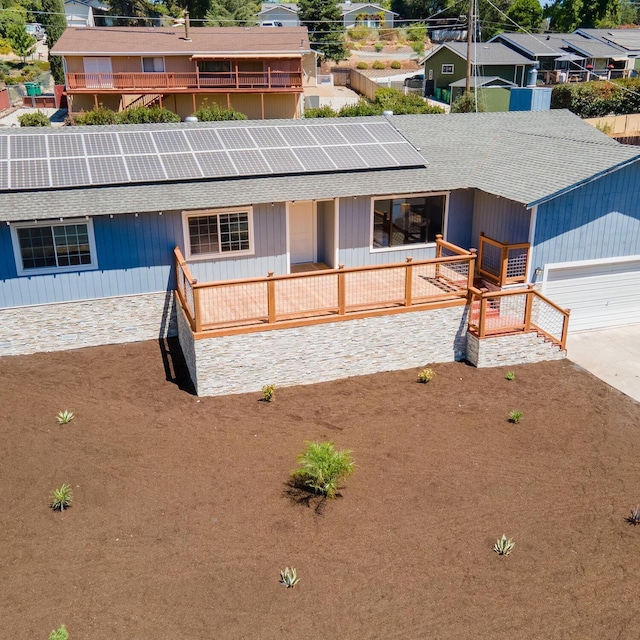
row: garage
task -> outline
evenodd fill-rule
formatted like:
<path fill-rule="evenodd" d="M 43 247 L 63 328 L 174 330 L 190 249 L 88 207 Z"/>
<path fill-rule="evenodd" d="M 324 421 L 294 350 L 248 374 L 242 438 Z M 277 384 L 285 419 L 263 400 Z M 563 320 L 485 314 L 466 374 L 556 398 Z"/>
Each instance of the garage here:
<path fill-rule="evenodd" d="M 559 305 L 571 310 L 569 328 L 571 332 L 630 324 L 640 322 L 640 255 L 631 257 L 600 260 L 580 263 L 551 264 L 546 267 L 544 272 L 542 293 Z"/>

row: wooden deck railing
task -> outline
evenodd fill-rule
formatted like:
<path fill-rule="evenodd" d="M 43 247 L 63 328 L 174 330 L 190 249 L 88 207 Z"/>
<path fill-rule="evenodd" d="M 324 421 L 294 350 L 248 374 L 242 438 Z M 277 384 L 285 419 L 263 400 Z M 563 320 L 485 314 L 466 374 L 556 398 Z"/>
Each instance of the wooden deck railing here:
<path fill-rule="evenodd" d="M 566 349 L 566 342 L 570 311 L 560 307 L 538 292 L 531 284 L 528 288 L 489 292 L 483 292 L 472 286 L 469 290 L 471 305 L 468 324 L 471 331 L 481 338 L 493 335 L 533 331 L 537 331 L 562 348 Z"/>
<path fill-rule="evenodd" d="M 177 294 L 190 326 L 195 333 L 214 330 L 275 324 L 295 320 L 302 324 L 312 324 L 332 316 L 342 316 L 379 311 L 387 309 L 416 308 L 426 304 L 466 298 L 468 289 L 473 283 L 475 254 L 441 241 L 442 249 L 456 254 L 429 260 L 414 261 L 410 258 L 404 263 L 333 269 L 276 276 L 271 271 L 267 277 L 200 283 L 193 277 L 179 247 L 174 250 L 176 264 Z"/>
<path fill-rule="evenodd" d="M 522 283 L 526 282 L 530 247 L 530 243 L 508 244 L 502 243 L 488 237 L 481 233 L 479 238 L 478 261 L 477 269 L 480 276 L 502 287 L 507 284 Z"/>
<path fill-rule="evenodd" d="M 150 91 L 173 90 L 209 90 L 272 89 L 303 89 L 302 72 L 280 71 L 252 72 L 231 71 L 220 73 L 189 72 L 183 73 L 160 73 L 142 72 L 120 73 L 66 73 L 67 89 L 72 91 L 83 90 L 102 90 L 106 91 L 129 90 Z"/>

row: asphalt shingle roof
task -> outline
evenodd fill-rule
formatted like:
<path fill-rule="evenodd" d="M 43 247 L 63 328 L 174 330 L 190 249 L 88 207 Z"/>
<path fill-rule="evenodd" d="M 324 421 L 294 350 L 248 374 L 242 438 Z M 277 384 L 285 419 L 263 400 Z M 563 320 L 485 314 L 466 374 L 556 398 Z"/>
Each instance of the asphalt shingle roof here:
<path fill-rule="evenodd" d="M 566 54 L 566 45 L 562 39 L 572 34 L 538 34 L 516 33 L 502 33 L 495 36 L 490 42 L 499 41 L 508 41 L 515 47 L 534 57 L 557 57 Z"/>
<path fill-rule="evenodd" d="M 10 221 L 231 206 L 308 199 L 377 195 L 475 188 L 528 205 L 551 198 L 599 175 L 640 159 L 640 149 L 618 143 L 567 111 L 392 116 L 389 121 L 418 148 L 430 164 L 425 168 L 392 169 L 291 176 L 275 176 L 63 189 L 34 192 L 0 192 L 0 221 Z M 203 122 L 193 125 L 183 123 L 164 125 L 121 125 L 117 128 L 126 131 L 165 128 L 207 128 Z M 214 124 L 225 127 L 261 127 L 275 122 L 245 121 Z M 34 134 L 34 130 L 14 130 L 0 134 L 6 136 Z M 278 126 L 301 126 L 303 121 L 277 121 Z M 353 121 L 372 122 L 372 118 L 358 118 Z"/>
<path fill-rule="evenodd" d="M 489 42 L 485 43 L 475 43 L 472 47 L 472 63 L 476 65 L 521 65 L 532 64 L 532 61 L 514 50 L 499 42 Z M 449 42 L 439 46 L 449 48 L 466 61 L 467 55 L 467 44 L 463 42 Z M 434 54 L 437 50 L 433 50 L 427 58 Z"/>

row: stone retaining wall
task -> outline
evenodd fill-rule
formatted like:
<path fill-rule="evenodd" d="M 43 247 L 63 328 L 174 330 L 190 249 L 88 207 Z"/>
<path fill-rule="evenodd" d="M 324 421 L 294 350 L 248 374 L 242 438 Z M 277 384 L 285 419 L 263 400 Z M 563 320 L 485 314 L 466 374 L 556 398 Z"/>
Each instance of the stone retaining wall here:
<path fill-rule="evenodd" d="M 562 359 L 566 357 L 566 351 L 560 349 L 555 345 L 534 332 L 529 332 L 503 336 L 496 336 L 480 339 L 471 333 L 467 333 L 467 351 L 466 358 L 470 363 L 479 368 L 499 366 L 509 366 L 521 364 L 528 364 L 545 361 Z"/>
<path fill-rule="evenodd" d="M 160 292 L 150 294 L 116 297 L 52 304 L 0 309 L 0 356 L 29 354 L 39 352 L 56 351 L 111 344 L 142 341 L 177 335 L 176 313 L 173 292 Z"/>

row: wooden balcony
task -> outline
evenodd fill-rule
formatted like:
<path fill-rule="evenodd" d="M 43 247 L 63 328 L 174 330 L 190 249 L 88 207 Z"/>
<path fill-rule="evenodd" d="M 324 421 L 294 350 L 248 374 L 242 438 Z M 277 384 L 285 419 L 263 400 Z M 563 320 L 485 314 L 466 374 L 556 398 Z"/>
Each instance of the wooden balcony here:
<path fill-rule="evenodd" d="M 393 313 L 423 310 L 438 303 L 447 306 L 466 303 L 469 288 L 473 282 L 475 254 L 438 239 L 437 257 L 433 259 L 353 268 L 342 268 L 283 275 L 270 274 L 266 277 L 216 282 L 200 283 L 194 278 L 179 248 L 174 249 L 176 265 L 177 295 L 186 317 L 196 337 L 249 332 L 281 327 L 296 326 Z"/>
<path fill-rule="evenodd" d="M 530 243 L 508 244 L 499 242 L 488 237 L 481 233 L 479 245 L 477 271 L 480 276 L 502 287 L 506 285 L 526 282 L 530 247 Z"/>
<path fill-rule="evenodd" d="M 158 93 L 227 92 L 303 92 L 302 72 L 270 71 L 264 72 L 249 72 L 237 71 L 217 73 L 192 72 L 182 73 L 66 73 L 66 84 L 68 92 L 83 93 L 143 93 L 147 92 Z"/>

